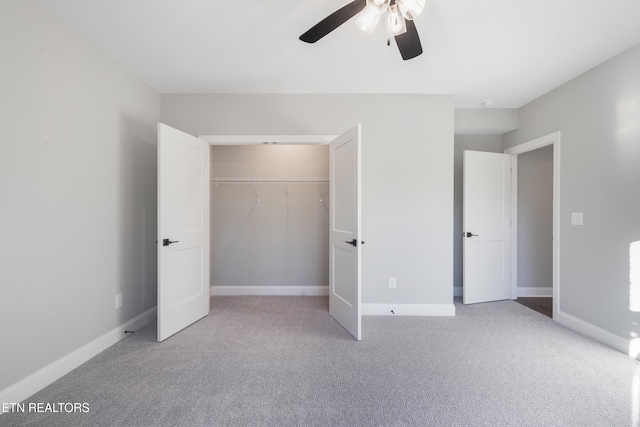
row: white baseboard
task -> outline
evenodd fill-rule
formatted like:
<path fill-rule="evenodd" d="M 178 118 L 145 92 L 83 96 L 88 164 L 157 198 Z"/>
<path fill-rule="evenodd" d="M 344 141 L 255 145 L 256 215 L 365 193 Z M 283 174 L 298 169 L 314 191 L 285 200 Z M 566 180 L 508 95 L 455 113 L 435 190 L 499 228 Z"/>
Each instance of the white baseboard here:
<path fill-rule="evenodd" d="M 552 287 L 519 287 L 517 292 L 519 297 L 553 297 L 553 291 Z M 463 287 L 454 287 L 454 297 L 459 297 L 463 296 Z"/>
<path fill-rule="evenodd" d="M 632 357 L 637 357 L 637 354 L 632 354 L 632 342 L 628 340 L 596 326 L 570 315 L 559 310 L 556 320 L 561 324 L 577 332 L 594 339 L 606 345 L 631 356 Z"/>
<path fill-rule="evenodd" d="M 412 316 L 455 316 L 455 308 L 454 304 L 362 304 L 362 315 L 389 315 Z"/>
<path fill-rule="evenodd" d="M 0 403 L 19 403 L 46 387 L 89 360 L 126 337 L 125 330 L 136 330 L 156 320 L 156 306 L 94 340 L 30 375 L 17 383 L 0 392 Z"/>
<path fill-rule="evenodd" d="M 212 286 L 210 290 L 211 296 L 297 296 L 328 296 L 328 286 Z"/>

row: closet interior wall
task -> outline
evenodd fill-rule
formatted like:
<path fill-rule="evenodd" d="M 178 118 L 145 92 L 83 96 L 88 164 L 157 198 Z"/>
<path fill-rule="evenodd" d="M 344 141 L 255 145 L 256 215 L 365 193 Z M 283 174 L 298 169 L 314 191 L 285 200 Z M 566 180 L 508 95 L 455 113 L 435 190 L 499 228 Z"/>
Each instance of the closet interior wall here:
<path fill-rule="evenodd" d="M 236 289 L 239 294 L 251 293 L 248 289 L 262 288 L 258 294 L 283 293 L 283 287 L 309 287 L 328 286 L 329 254 L 329 151 L 326 145 L 262 145 L 228 146 L 213 145 L 211 149 L 211 283 L 215 295 L 217 289 Z"/>

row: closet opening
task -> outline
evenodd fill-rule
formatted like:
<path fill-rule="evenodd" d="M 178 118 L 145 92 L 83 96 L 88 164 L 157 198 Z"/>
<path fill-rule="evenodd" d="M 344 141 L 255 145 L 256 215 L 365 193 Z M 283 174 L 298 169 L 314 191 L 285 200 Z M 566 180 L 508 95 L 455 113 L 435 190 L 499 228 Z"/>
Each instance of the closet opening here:
<path fill-rule="evenodd" d="M 201 135 L 198 137 L 210 143 L 211 165 L 211 295 L 291 295 L 328 296 L 329 274 L 329 190 L 329 144 L 338 135 Z"/>
<path fill-rule="evenodd" d="M 329 273 L 329 145 L 297 145 L 262 144 L 258 145 L 211 145 L 211 154 L 211 295 L 304 295 L 311 296 L 328 295 Z"/>
<path fill-rule="evenodd" d="M 340 135 L 220 136 L 198 136 L 210 144 L 211 261 L 211 295 L 329 295 L 329 314 L 357 340 L 362 340 L 361 303 L 362 236 L 361 223 L 361 124 L 356 125 Z"/>

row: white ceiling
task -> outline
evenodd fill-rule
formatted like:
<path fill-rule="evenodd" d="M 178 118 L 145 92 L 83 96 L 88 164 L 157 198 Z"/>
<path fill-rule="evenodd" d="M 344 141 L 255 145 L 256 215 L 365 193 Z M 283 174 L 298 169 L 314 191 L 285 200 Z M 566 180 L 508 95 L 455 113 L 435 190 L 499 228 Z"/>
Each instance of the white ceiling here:
<path fill-rule="evenodd" d="M 315 44 L 302 43 L 298 37 L 321 19 L 346 4 L 349 0 L 50 0 L 37 0 L 44 6 L 162 93 L 390 93 L 455 94 L 456 108 L 479 108 L 483 101 L 492 99 L 496 108 L 517 108 L 640 42 L 640 0 L 427 0 L 425 11 L 415 20 L 425 53 L 414 59 L 403 62 L 394 43 L 387 48 L 382 24 L 372 36 L 362 33 L 351 20 Z"/>

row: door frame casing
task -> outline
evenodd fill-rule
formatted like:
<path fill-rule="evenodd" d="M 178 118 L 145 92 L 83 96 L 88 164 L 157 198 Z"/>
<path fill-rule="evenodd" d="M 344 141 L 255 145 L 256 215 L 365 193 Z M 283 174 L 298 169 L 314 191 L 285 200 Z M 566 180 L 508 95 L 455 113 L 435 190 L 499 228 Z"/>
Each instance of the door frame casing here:
<path fill-rule="evenodd" d="M 504 153 L 512 155 L 511 189 L 512 193 L 512 217 L 511 250 L 512 255 L 511 266 L 511 283 L 512 299 L 516 299 L 518 290 L 517 271 L 518 260 L 517 253 L 518 243 L 517 236 L 518 224 L 517 220 L 518 190 L 518 155 L 551 145 L 553 146 L 553 217 L 552 236 L 553 240 L 552 247 L 552 287 L 553 303 L 552 318 L 557 321 L 560 301 L 559 297 L 560 283 L 560 262 L 559 258 L 560 250 L 560 167 L 561 145 L 561 132 L 557 131 L 552 133 L 506 149 Z"/>
<path fill-rule="evenodd" d="M 277 145 L 327 145 L 339 135 L 273 135 L 259 134 L 257 135 L 198 135 L 198 138 L 208 142 L 210 146 L 217 145 L 268 145 L 272 144 Z"/>

